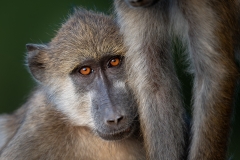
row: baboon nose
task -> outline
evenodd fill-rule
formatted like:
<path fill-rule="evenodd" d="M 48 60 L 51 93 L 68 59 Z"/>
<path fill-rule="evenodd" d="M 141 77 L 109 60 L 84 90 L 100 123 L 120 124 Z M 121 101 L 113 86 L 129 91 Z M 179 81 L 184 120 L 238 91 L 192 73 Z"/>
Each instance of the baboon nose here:
<path fill-rule="evenodd" d="M 108 118 L 106 121 L 107 124 L 110 125 L 119 125 L 117 124 L 121 123 L 122 120 L 123 122 L 124 116 L 117 116 L 113 118 Z"/>

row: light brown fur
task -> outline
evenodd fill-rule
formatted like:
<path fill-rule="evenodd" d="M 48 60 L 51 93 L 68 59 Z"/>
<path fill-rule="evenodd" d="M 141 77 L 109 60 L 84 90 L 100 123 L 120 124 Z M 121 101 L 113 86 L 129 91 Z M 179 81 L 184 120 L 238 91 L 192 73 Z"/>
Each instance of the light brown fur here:
<path fill-rule="evenodd" d="M 53 160 L 60 159 L 83 160 L 87 159 L 92 160 L 110 160 L 114 159 L 119 160 L 133 160 L 144 159 L 140 153 L 143 152 L 140 142 L 136 139 L 128 139 L 121 141 L 105 141 L 93 133 L 89 127 L 77 126 L 72 125 L 70 120 L 63 114 L 47 104 L 48 99 L 43 91 L 38 90 L 32 97 L 28 103 L 17 111 L 18 112 L 24 108 L 25 112 L 21 113 L 19 116 L 20 123 L 5 128 L 9 130 L 8 135 L 14 133 L 14 135 L 1 153 L 0 160 L 14 160 L 12 159 L 24 160 L 44 159 Z"/>
<path fill-rule="evenodd" d="M 118 141 L 107 141 L 100 138 L 96 132 L 98 125 L 92 112 L 93 108 L 94 87 L 91 91 L 83 91 L 83 88 L 89 86 L 80 86 L 81 88 L 76 88 L 76 81 L 74 75 L 81 79 L 78 73 L 73 73 L 76 66 L 82 63 L 87 59 L 98 60 L 105 56 L 113 55 L 119 55 L 123 56 L 125 52 L 121 35 L 118 33 L 118 29 L 113 19 L 105 15 L 86 11 L 78 8 L 58 32 L 55 38 L 48 45 L 27 45 L 28 53 L 27 58 L 30 71 L 39 84 L 26 103 L 12 115 L 4 115 L 0 116 L 0 138 L 5 140 L 0 145 L 0 159 L 3 160 L 54 160 L 58 159 L 69 160 L 145 160 L 145 152 L 142 146 L 142 142 L 137 131 L 130 136 Z M 117 92 L 128 95 L 128 91 L 126 88 L 124 72 L 117 72 L 120 77 L 114 84 L 107 83 L 114 88 L 113 92 Z M 131 108 L 123 97 L 114 97 L 119 99 L 124 106 Z M 125 98 L 132 98 L 131 105 L 134 105 L 134 98 L 128 96 Z M 99 99 L 95 102 L 100 103 L 105 99 Z"/>

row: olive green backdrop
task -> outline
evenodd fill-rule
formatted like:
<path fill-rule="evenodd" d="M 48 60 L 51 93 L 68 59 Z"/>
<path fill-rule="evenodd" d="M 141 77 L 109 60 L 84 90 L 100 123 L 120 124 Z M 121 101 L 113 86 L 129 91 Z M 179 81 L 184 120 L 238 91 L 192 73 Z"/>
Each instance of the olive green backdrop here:
<path fill-rule="evenodd" d="M 59 1 L 55 0 L 44 0 L 38 1 L 32 0 L 9 0 L 9 1 L 0 1 L 0 113 L 10 113 L 14 110 L 22 105 L 26 100 L 30 92 L 34 85 L 34 82 L 28 72 L 24 64 L 25 50 L 25 44 L 30 43 L 44 43 L 49 42 L 51 38 L 55 36 L 55 31 L 60 27 L 62 22 L 67 18 L 67 16 L 71 11 L 74 6 L 81 6 L 89 9 L 111 13 L 112 11 L 112 0 L 63 0 Z M 235 117 L 233 123 L 233 127 L 229 155 L 233 157 L 234 160 L 240 160 L 240 117 L 238 117 L 240 110 L 240 106 L 238 102 L 235 112 Z M 179 75 L 181 79 L 185 97 L 185 103 L 188 108 L 190 105 L 190 98 L 191 94 L 190 90 L 191 84 L 190 75 L 187 75 L 184 71 L 185 64 L 182 65 L 183 59 L 178 56 L 176 58 L 176 64 L 179 71 Z M 180 52 L 178 48 L 174 50 Z"/>

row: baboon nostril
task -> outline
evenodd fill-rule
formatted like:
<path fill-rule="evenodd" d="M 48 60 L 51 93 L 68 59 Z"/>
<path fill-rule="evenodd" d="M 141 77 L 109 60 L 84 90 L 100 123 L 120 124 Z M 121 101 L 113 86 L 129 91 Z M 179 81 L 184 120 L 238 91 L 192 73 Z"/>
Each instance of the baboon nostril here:
<path fill-rule="evenodd" d="M 110 119 L 107 120 L 107 124 L 112 125 L 116 125 L 120 123 L 124 118 L 123 116 L 117 116 L 117 117 Z"/>
<path fill-rule="evenodd" d="M 118 122 L 116 123 L 121 123 L 119 122 L 123 120 L 123 116 L 121 116 L 117 118 L 115 123 Z"/>

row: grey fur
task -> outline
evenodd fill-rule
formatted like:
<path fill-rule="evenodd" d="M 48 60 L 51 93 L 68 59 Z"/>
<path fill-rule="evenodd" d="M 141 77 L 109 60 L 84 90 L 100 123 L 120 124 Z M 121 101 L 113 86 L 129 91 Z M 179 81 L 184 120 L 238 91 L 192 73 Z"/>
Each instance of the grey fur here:
<path fill-rule="evenodd" d="M 170 44 L 172 32 L 180 36 L 187 45 L 189 53 L 188 57 L 191 64 L 190 71 L 194 74 L 193 105 L 192 139 L 188 159 L 193 160 L 217 160 L 226 159 L 226 155 L 232 109 L 233 97 L 236 80 L 238 75 L 234 58 L 234 53 L 237 49 L 238 43 L 235 36 L 239 36 L 237 21 L 237 11 L 238 4 L 237 0 L 229 1 L 207 0 L 145 0 L 141 1 L 127 0 L 115 0 L 115 5 L 118 21 L 121 28 L 128 51 L 126 55 L 126 66 L 129 72 L 129 81 L 139 102 L 139 110 L 140 122 L 149 159 L 173 160 L 182 159 L 184 154 L 184 132 L 185 128 L 183 118 L 184 111 L 179 90 L 179 85 L 173 65 L 172 56 L 170 52 Z M 137 8 L 128 6 L 132 1 Z"/>

